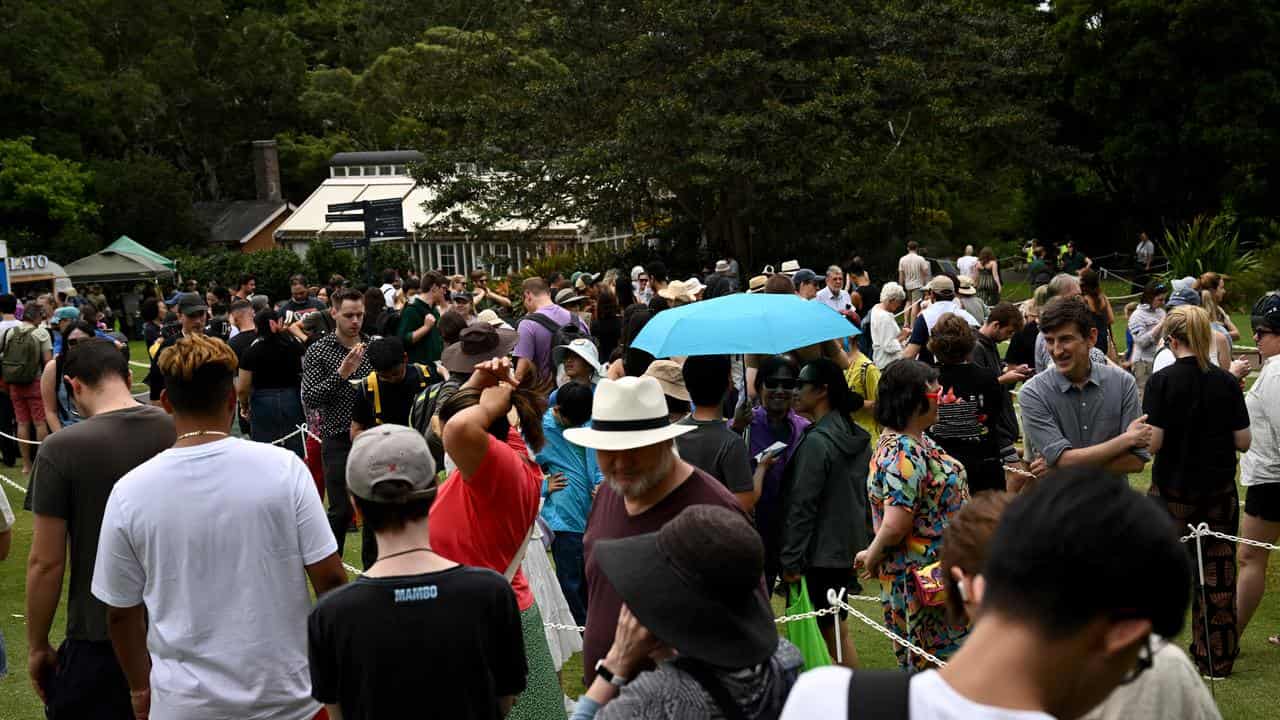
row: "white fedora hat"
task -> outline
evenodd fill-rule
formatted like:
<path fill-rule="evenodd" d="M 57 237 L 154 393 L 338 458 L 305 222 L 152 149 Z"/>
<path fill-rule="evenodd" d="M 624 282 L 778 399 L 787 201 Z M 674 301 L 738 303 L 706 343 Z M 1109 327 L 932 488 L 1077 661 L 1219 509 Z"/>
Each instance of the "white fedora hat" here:
<path fill-rule="evenodd" d="M 801 268 L 797 260 L 787 260 L 782 263 L 780 272 L 789 276 L 792 275 Z"/>
<path fill-rule="evenodd" d="M 674 425 L 670 423 L 667 405 L 661 385 L 653 377 L 625 377 L 615 381 L 603 380 L 598 384 L 594 397 L 591 426 L 564 430 L 564 437 L 570 442 L 583 447 L 608 451 L 618 451 L 644 447 L 672 439 L 693 429 L 693 425 Z"/>

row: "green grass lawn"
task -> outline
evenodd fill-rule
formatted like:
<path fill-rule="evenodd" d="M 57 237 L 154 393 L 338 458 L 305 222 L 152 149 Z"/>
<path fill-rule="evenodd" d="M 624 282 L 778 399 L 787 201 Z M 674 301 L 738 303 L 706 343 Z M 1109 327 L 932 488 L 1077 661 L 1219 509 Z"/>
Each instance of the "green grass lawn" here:
<path fill-rule="evenodd" d="M 1215 693 L 1224 718 L 1245 720 L 1275 717 L 1275 693 L 1280 672 L 1280 650 L 1265 643 L 1267 635 L 1280 633 L 1280 564 L 1279 560 L 1272 562 L 1268 572 L 1268 592 L 1249 629 L 1241 640 L 1241 653 L 1231 678 L 1216 684 Z M 26 675 L 26 645 L 24 618 L 25 562 L 31 542 L 31 516 L 20 510 L 24 495 L 6 482 L 2 484 L 17 517 L 10 556 L 0 564 L 0 626 L 8 646 L 9 676 L 0 680 L 0 720 L 13 720 L 42 717 L 42 710 Z M 873 668 L 887 668 L 895 665 L 890 641 L 852 617 L 847 627 L 854 638 L 863 666 Z M 580 656 L 576 656 L 563 668 L 562 679 L 566 693 L 575 698 L 582 692 Z M 360 566 L 360 534 L 348 534 L 344 560 L 354 566 Z M 855 602 L 854 606 L 876 621 L 881 621 L 882 610 L 877 603 Z M 65 622 L 64 600 L 54 621 L 53 643 L 60 642 Z M 0 474 L 24 488 L 29 480 L 16 469 L 0 467 Z M 1150 472 L 1145 472 L 1130 479 L 1135 489 L 1145 491 L 1150 484 Z M 146 356 L 135 342 L 132 349 L 136 361 L 143 362 Z M 1189 642 L 1189 631 L 1185 631 L 1176 642 L 1185 649 Z M 140 380 L 145 370 L 135 367 L 135 377 Z M 781 614 L 781 604 L 775 600 L 775 611 Z"/>

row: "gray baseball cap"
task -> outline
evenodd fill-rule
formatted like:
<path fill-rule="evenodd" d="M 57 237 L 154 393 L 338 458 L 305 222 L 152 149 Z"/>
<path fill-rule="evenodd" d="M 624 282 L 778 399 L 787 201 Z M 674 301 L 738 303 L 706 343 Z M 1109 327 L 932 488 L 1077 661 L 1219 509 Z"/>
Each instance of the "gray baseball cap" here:
<path fill-rule="evenodd" d="M 346 467 L 348 489 L 354 496 L 367 501 L 388 504 L 400 504 L 434 497 L 437 490 L 435 479 L 436 467 L 425 438 L 415 430 L 405 426 L 388 424 L 374 427 L 361 433 L 352 444 Z"/>

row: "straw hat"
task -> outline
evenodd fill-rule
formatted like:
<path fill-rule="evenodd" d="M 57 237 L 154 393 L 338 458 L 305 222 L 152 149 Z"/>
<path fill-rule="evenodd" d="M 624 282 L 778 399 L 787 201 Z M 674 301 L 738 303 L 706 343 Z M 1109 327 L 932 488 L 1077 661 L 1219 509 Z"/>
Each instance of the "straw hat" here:
<path fill-rule="evenodd" d="M 691 401 L 691 397 L 688 392 L 683 377 L 681 364 L 669 359 L 653 360 L 643 376 L 653 378 L 658 381 L 665 395 L 684 401 Z"/>
<path fill-rule="evenodd" d="M 693 425 L 675 425 L 670 422 L 662 385 L 653 377 L 625 377 L 615 381 L 604 380 L 599 383 L 594 396 L 591 426 L 567 429 L 563 435 L 569 442 L 583 447 L 608 451 L 619 451 L 649 446 L 672 439 L 693 429 Z"/>
<path fill-rule="evenodd" d="M 658 294 L 663 298 L 674 301 L 693 302 L 696 300 L 693 293 L 687 283 L 679 280 L 675 280 L 670 282 L 667 287 L 658 291 Z"/>

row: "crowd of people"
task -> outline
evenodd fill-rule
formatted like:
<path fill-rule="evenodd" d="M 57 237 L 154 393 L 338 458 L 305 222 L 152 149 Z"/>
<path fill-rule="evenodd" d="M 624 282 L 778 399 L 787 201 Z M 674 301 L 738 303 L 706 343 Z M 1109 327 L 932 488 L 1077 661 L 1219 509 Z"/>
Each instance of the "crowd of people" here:
<path fill-rule="evenodd" d="M 1008 283 L 990 247 L 940 264 L 911 242 L 894 278 L 880 283 L 859 258 L 816 272 L 791 259 L 748 278 L 730 257 L 685 280 L 671 278 L 664 263 L 493 283 L 482 269 L 465 277 L 384 271 L 381 285 L 291 278 L 288 298 L 266 298 L 251 276 L 138 301 L 136 336 L 148 345 L 147 393 L 135 396 L 127 346 L 90 299 L 0 296 L 0 367 L 21 443 L 34 530 L 27 574 L 28 672 L 50 718 L 375 718 L 423 714 L 476 718 L 811 718 L 876 717 L 1105 718 L 1218 717 L 1201 679 L 1230 676 L 1243 632 L 1264 596 L 1267 550 L 1212 536 L 1180 544 L 1187 524 L 1271 544 L 1280 533 L 1280 294 L 1260 298 L 1250 315 L 1260 372 L 1230 353 L 1240 333 L 1222 307 L 1227 279 L 1217 274 L 1147 283 L 1120 343 L 1094 264 L 1069 241 L 1051 261 L 1038 243 L 1031 251 L 1034 296 L 1019 306 L 1002 299 Z M 779 354 L 654 356 L 636 341 L 656 315 L 740 292 L 799 296 L 847 319 L 848 334 Z M 899 672 L 865 671 L 847 624 L 849 597 L 866 589 L 880 597 L 882 625 L 910 644 L 892 643 Z M 779 633 L 773 599 L 802 588 L 815 608 L 836 607 L 814 619 L 829 655 L 840 666 L 805 670 L 807 657 Z M 564 695 L 564 661 L 581 653 L 583 696 Z M 49 641 L 66 579 L 66 628 L 60 648 Z M 1130 489 L 1127 478 L 1151 465 L 1150 499 Z M 1171 643 L 1192 607 L 1189 656 Z M 360 534 L 360 568 L 343 565 L 351 533 Z M 12 512 L 1 507 L 0 556 L 6 553 Z"/>

